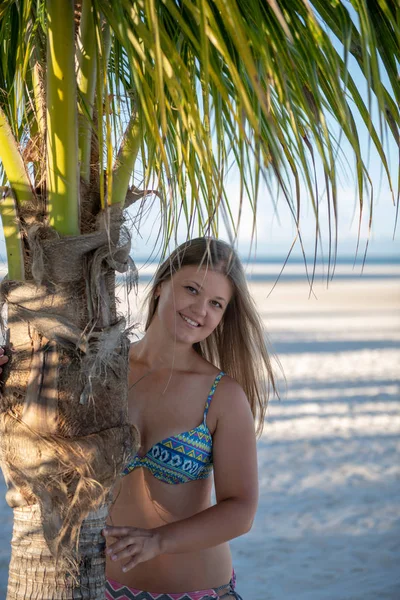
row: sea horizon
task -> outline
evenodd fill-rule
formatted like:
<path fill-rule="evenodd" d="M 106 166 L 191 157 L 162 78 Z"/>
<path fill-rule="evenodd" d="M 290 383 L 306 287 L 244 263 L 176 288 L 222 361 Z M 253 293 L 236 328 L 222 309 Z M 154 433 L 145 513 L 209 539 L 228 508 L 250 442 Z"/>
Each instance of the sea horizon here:
<path fill-rule="evenodd" d="M 248 281 L 255 283 L 260 282 L 272 283 L 279 280 L 287 282 L 298 282 L 311 280 L 320 281 L 334 280 L 387 279 L 400 279 L 400 256 L 392 255 L 371 256 L 363 263 L 362 259 L 355 260 L 354 256 L 346 255 L 338 257 L 335 262 L 331 259 L 318 257 L 315 261 L 313 257 L 307 257 L 306 263 L 303 257 L 282 255 L 249 257 L 239 253 L 245 270 Z M 147 283 L 151 281 L 160 262 L 159 256 L 146 257 L 142 255 L 135 256 L 132 252 L 131 257 L 138 271 L 139 283 Z M 118 276 L 117 282 L 122 283 L 125 276 Z"/>

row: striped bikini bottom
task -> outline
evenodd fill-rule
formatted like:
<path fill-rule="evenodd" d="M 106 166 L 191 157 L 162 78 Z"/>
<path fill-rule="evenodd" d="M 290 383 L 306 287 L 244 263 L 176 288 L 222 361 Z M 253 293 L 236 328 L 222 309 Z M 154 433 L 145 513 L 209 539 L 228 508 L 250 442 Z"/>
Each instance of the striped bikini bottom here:
<path fill-rule="evenodd" d="M 238 600 L 242 600 L 241 596 L 235 591 L 235 584 L 236 582 L 235 573 L 233 572 L 232 578 L 229 583 L 219 587 L 211 589 L 179 593 L 158 593 L 143 591 L 123 585 L 111 579 L 107 579 L 106 586 L 106 600 L 197 600 L 228 600 L 233 599 Z"/>

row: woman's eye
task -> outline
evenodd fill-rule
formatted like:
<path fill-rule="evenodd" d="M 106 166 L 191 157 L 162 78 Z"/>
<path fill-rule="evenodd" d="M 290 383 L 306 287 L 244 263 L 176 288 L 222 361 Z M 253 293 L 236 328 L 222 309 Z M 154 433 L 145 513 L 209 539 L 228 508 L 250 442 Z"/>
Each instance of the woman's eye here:
<path fill-rule="evenodd" d="M 197 293 L 197 289 L 191 286 L 186 286 L 186 289 L 191 293 Z"/>
<path fill-rule="evenodd" d="M 222 308 L 222 305 L 217 301 L 212 301 L 212 304 L 217 307 L 220 308 Z"/>

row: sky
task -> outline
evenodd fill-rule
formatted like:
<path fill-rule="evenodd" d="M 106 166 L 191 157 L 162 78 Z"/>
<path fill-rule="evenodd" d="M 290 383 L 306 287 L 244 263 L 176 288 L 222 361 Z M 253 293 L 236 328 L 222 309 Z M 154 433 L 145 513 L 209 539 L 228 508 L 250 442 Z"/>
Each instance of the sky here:
<path fill-rule="evenodd" d="M 340 178 L 338 189 L 338 227 L 337 248 L 338 256 L 356 256 L 358 239 L 359 247 L 357 256 L 363 257 L 368 243 L 368 256 L 400 256 L 400 219 L 395 231 L 396 209 L 388 183 L 383 173 L 380 159 L 371 142 L 369 134 L 356 112 L 354 116 L 359 133 L 360 145 L 365 152 L 364 157 L 373 183 L 373 218 L 371 232 L 369 228 L 370 204 L 369 195 L 366 194 L 360 227 L 360 211 L 356 191 L 353 154 L 348 143 L 342 137 L 340 149 L 342 169 L 338 169 Z M 258 201 L 256 235 L 253 236 L 253 214 L 248 204 L 243 207 L 237 247 L 243 256 L 280 256 L 288 254 L 297 232 L 291 214 L 283 198 L 279 198 L 275 209 L 275 200 L 265 187 L 261 189 Z M 139 231 L 134 231 L 133 254 L 147 257 L 157 243 L 157 234 L 160 221 L 160 207 L 158 198 L 149 197 L 146 201 L 146 217 L 139 220 Z M 312 206 L 303 187 L 301 222 L 302 243 L 307 255 L 313 255 L 315 248 L 315 220 Z M 384 141 L 384 148 L 389 159 L 389 168 L 394 185 L 399 185 L 399 150 L 389 132 Z M 326 198 L 322 192 L 320 208 L 320 222 L 322 238 L 322 252 L 325 256 L 329 251 L 329 241 L 328 214 Z M 238 214 L 239 198 L 238 172 L 232 169 L 226 181 L 228 197 L 234 213 Z M 367 106 L 367 84 L 355 59 L 349 57 L 348 67 L 360 94 Z M 182 243 L 187 237 L 186 227 L 181 227 L 178 233 L 177 243 Z M 320 191 L 324 189 L 322 169 L 317 164 L 317 175 Z M 387 89 L 391 90 L 390 82 L 380 62 L 382 80 Z M 336 37 L 328 32 L 337 50 L 343 55 L 342 46 Z M 372 104 L 371 114 L 375 126 L 379 131 L 376 116 L 376 105 Z M 229 236 L 221 222 L 219 236 L 228 241 Z M 301 255 L 302 249 L 298 241 L 293 248 L 293 255 Z M 349 6 L 350 15 L 358 28 L 357 13 Z M 397 187 L 394 191 L 396 201 L 398 191 Z M 130 215 L 135 216 L 134 206 Z M 170 250 L 176 245 L 172 241 Z"/>
<path fill-rule="evenodd" d="M 373 185 L 373 219 L 371 231 L 369 231 L 370 198 L 368 192 L 364 199 L 364 208 L 359 230 L 360 212 L 356 191 L 353 154 L 347 141 L 342 137 L 340 148 L 341 158 L 339 171 L 338 200 L 338 256 L 356 256 L 358 235 L 360 231 L 358 256 L 362 259 L 368 242 L 368 256 L 400 256 L 400 219 L 395 233 L 396 208 L 377 153 L 374 148 L 367 130 L 359 117 L 355 114 L 360 140 Z M 276 200 L 264 186 L 260 192 L 258 201 L 256 234 L 252 241 L 253 215 L 248 203 L 243 209 L 238 239 L 238 248 L 242 255 L 264 257 L 286 255 L 289 251 L 296 234 L 293 219 L 283 197 L 278 198 L 276 211 L 274 205 Z M 160 204 L 158 198 L 148 197 L 145 206 L 145 216 L 139 220 L 134 206 L 129 213 L 136 221 L 138 230 L 134 230 L 133 243 L 133 255 L 141 257 L 148 256 L 157 244 L 157 234 L 160 221 Z M 301 220 L 301 230 L 303 245 L 307 255 L 313 255 L 315 247 L 315 220 L 313 210 L 305 189 L 303 189 Z M 329 235 L 327 202 L 324 194 L 323 173 L 321 167 L 317 165 L 317 175 L 321 192 L 320 217 L 323 256 L 329 253 Z M 389 158 L 389 166 L 394 186 L 398 185 L 399 161 L 399 151 L 389 132 L 384 138 L 384 148 Z M 228 197 L 234 213 L 238 214 L 239 198 L 238 172 L 232 169 L 226 181 Z M 355 60 L 349 59 L 349 70 L 365 103 L 367 103 L 367 84 Z M 178 231 L 177 242 L 181 243 L 186 239 L 187 229 L 183 226 Z M 219 228 L 219 236 L 228 241 L 229 237 L 222 222 Z M 298 241 L 293 250 L 293 255 L 301 255 L 301 246 Z M 376 106 L 372 105 L 372 118 L 377 128 Z M 387 88 L 391 90 L 388 78 L 383 72 L 382 77 Z M 171 251 L 176 243 L 171 242 Z M 395 187 L 395 198 L 398 191 Z M 339 43 L 334 41 L 338 48 Z"/>
<path fill-rule="evenodd" d="M 266 188 L 262 188 L 258 200 L 256 224 L 256 235 L 252 237 L 253 229 L 253 214 L 248 203 L 243 207 L 238 238 L 238 248 L 242 255 L 273 256 L 283 256 L 289 251 L 296 234 L 293 218 L 283 197 L 278 198 L 276 210 L 270 193 Z M 372 154 L 371 163 L 371 175 L 374 186 L 373 219 L 371 233 L 368 226 L 369 216 L 369 198 L 366 198 L 360 230 L 359 255 L 363 256 L 368 239 L 368 256 L 387 255 L 400 257 L 400 221 L 394 234 L 396 211 L 388 184 L 381 175 L 378 160 Z M 355 256 L 359 229 L 360 211 L 353 175 L 349 173 L 347 177 L 342 177 L 338 189 L 338 256 Z M 160 221 L 160 202 L 158 198 L 149 196 L 145 201 L 144 216 L 140 219 L 135 206 L 130 209 L 130 215 L 135 222 L 132 241 L 133 255 L 144 257 L 150 255 L 157 242 L 157 237 Z M 309 255 L 313 253 L 315 244 L 315 219 L 313 209 L 304 189 L 301 220 L 301 229 L 303 245 Z M 329 242 L 328 213 L 326 198 L 322 195 L 320 207 L 320 222 L 324 254 L 328 254 Z M 234 172 L 226 183 L 228 197 L 233 207 L 233 214 L 238 216 L 239 202 L 239 177 Z M 229 235 L 221 220 L 219 231 L 220 238 L 229 241 Z M 187 234 L 183 225 L 178 232 L 178 243 L 184 242 Z M 298 241 L 293 250 L 294 255 L 299 255 L 302 249 Z M 391 147 L 391 156 L 395 158 L 395 149 Z M 176 243 L 171 242 L 171 251 Z"/>
<path fill-rule="evenodd" d="M 238 248 L 242 254 L 252 253 L 258 256 L 281 256 L 289 251 L 296 234 L 293 218 L 283 197 L 279 198 L 276 211 L 268 190 L 263 189 L 260 194 L 257 207 L 256 232 L 252 242 L 253 214 L 248 204 L 243 208 L 238 239 Z M 376 187 L 380 188 L 374 203 L 372 229 L 370 235 L 368 226 L 369 210 L 367 205 L 361 222 L 359 252 L 363 254 L 369 237 L 368 255 L 396 255 L 400 257 L 400 236 L 398 226 L 393 240 L 396 209 L 393 205 L 389 188 L 386 184 L 379 185 L 379 173 L 376 173 Z M 339 186 L 338 195 L 338 255 L 355 255 L 357 244 L 360 212 L 357 198 L 355 196 L 355 186 L 348 182 Z M 160 216 L 160 204 L 158 198 L 150 197 L 146 200 L 146 214 L 140 221 L 136 221 L 138 231 L 134 229 L 132 243 L 133 253 L 140 257 L 149 255 L 156 243 Z M 315 237 L 315 220 L 312 207 L 305 194 L 302 209 L 301 229 L 303 245 L 308 253 L 314 253 Z M 322 202 L 320 208 L 320 221 L 324 253 L 328 253 L 329 239 L 327 202 Z M 227 183 L 228 196 L 234 208 L 233 212 L 238 214 L 239 199 L 238 188 L 238 178 L 233 177 Z M 177 243 L 184 242 L 186 235 L 186 228 L 180 226 Z M 229 241 L 229 236 L 222 222 L 219 231 L 221 238 Z M 298 241 L 293 251 L 296 255 L 301 252 L 301 247 Z M 137 219 L 137 212 L 133 208 L 130 212 L 132 218 Z"/>

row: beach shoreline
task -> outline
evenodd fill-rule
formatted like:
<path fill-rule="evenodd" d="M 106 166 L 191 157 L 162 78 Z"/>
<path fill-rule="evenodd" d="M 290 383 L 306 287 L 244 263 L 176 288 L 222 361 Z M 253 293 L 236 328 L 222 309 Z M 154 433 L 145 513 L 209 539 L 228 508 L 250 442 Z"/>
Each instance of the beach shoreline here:
<path fill-rule="evenodd" d="M 258 443 L 260 502 L 253 528 L 249 534 L 231 542 L 238 583 L 238 590 L 245 600 L 396 600 L 400 597 L 400 508 L 400 384 L 400 278 L 341 278 L 328 284 L 317 281 L 311 294 L 306 280 L 279 283 L 271 293 L 272 282 L 251 282 L 251 291 L 263 319 L 270 342 L 282 366 L 286 379 L 279 377 L 281 400 L 270 401 L 264 432 Z M 0 599 L 5 598 L 11 524 L 11 512 L 4 501 L 5 485 L 0 476 Z M 131 312 L 136 313 L 138 300 L 131 297 Z M 120 311 L 126 307 L 122 291 Z M 146 285 L 140 285 L 141 298 Z"/>

